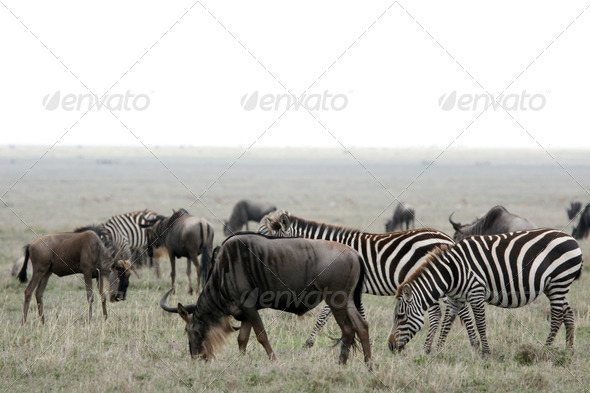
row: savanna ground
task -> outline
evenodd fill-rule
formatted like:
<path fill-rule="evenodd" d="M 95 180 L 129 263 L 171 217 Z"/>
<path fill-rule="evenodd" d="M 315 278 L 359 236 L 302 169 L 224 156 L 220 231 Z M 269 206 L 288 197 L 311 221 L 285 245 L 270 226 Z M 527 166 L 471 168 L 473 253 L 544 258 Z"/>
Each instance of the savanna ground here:
<path fill-rule="evenodd" d="M 338 336 L 338 327 L 332 321 L 311 350 L 301 349 L 320 308 L 303 317 L 267 310 L 261 313 L 279 362 L 272 364 L 252 335 L 246 356 L 238 356 L 235 333 L 214 362 L 190 361 L 183 320 L 160 309 L 157 302 L 170 284 L 168 261 L 161 260 L 162 276 L 158 279 L 150 269 L 140 270 L 141 279 L 133 275 L 126 302 L 109 304 L 109 320 L 102 320 L 98 298 L 94 305 L 94 321 L 88 325 L 84 286 L 80 277 L 50 278 L 45 297 L 46 325 L 40 325 L 33 299 L 26 326 L 20 326 L 24 286 L 9 275 L 12 265 L 22 253 L 22 247 L 37 235 L 70 230 L 77 226 L 103 221 L 115 214 L 147 208 L 169 215 L 173 208 L 186 207 L 191 214 L 206 217 L 214 226 L 217 246 L 223 240 L 221 220 L 227 218 L 235 201 L 245 198 L 269 201 L 300 216 L 381 233 L 395 206 L 394 196 L 415 206 L 419 225 L 429 226 L 451 233 L 447 217 L 454 210 L 456 220 L 467 222 L 498 203 L 544 227 L 559 228 L 571 233 L 564 207 L 574 198 L 589 202 L 590 170 L 587 151 L 559 151 L 551 153 L 557 162 L 543 151 L 491 151 L 448 150 L 430 166 L 440 150 L 352 150 L 352 154 L 334 150 L 252 149 L 234 163 L 244 149 L 152 148 L 153 155 L 144 148 L 55 148 L 35 164 L 46 148 L 0 147 L 0 186 L 3 202 L 0 212 L 0 391 L 118 391 L 122 392 L 191 391 L 393 391 L 420 392 L 499 391 L 564 392 L 587 391 L 590 387 L 590 311 L 588 262 L 581 280 L 574 283 L 568 299 L 576 314 L 576 353 L 564 352 L 564 328 L 560 330 L 554 349 L 546 353 L 542 345 L 549 331 L 549 306 L 544 296 L 528 307 L 509 311 L 487 307 L 488 334 L 492 355 L 484 360 L 470 348 L 464 329 L 456 322 L 445 348 L 427 356 L 421 350 L 425 336 L 424 328 L 401 354 L 392 355 L 385 345 L 391 326 L 394 298 L 364 297 L 369 319 L 375 366 L 372 373 L 365 368 L 360 349 L 345 367 L 336 365 L 339 349 L 332 347 L 331 337 Z M 195 302 L 188 296 L 184 260 L 177 262 L 177 293 L 169 302 Z M 590 240 L 581 242 L 585 260 L 590 260 Z"/>

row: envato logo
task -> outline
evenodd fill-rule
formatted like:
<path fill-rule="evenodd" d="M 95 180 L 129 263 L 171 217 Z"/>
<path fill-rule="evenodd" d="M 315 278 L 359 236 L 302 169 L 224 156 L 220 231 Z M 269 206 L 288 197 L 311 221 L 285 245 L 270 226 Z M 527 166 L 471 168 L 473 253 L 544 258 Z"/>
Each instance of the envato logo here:
<path fill-rule="evenodd" d="M 106 94 L 101 97 L 91 93 L 81 94 L 66 94 L 62 96 L 61 90 L 59 90 L 52 94 L 48 94 L 43 98 L 42 103 L 46 110 L 53 111 L 59 108 L 66 111 L 83 110 L 91 110 L 95 108 L 100 111 L 104 106 L 107 110 L 114 111 L 142 111 L 148 108 L 150 104 L 150 97 L 146 94 L 132 94 L 128 89 L 124 94 L 120 93 L 116 94 Z"/>
<path fill-rule="evenodd" d="M 321 94 L 304 94 L 299 97 L 291 94 L 271 94 L 271 93 L 260 95 L 257 90 L 252 93 L 244 95 L 241 100 L 241 105 L 244 110 L 251 111 L 258 108 L 264 111 L 279 110 L 287 110 L 293 108 L 298 111 L 300 107 L 310 111 L 329 110 L 340 111 L 346 108 L 348 104 L 348 97 L 344 94 L 331 94 L 326 90 Z"/>
<path fill-rule="evenodd" d="M 305 293 L 298 294 L 290 290 L 280 291 L 260 291 L 257 287 L 251 291 L 244 292 L 240 299 L 240 303 L 245 307 L 250 308 L 254 307 L 265 308 L 283 309 L 292 307 L 312 309 L 318 305 L 323 300 L 323 296 L 328 296 L 331 300 L 333 306 L 338 307 L 342 307 L 347 304 L 349 294 L 345 291 L 331 291 L 327 289 L 322 292 L 312 291 Z"/>
<path fill-rule="evenodd" d="M 449 111 L 456 108 L 461 111 L 494 110 L 501 108 L 511 111 L 521 110 L 525 111 L 529 110 L 534 111 L 542 110 L 546 104 L 546 97 L 542 94 L 529 94 L 524 90 L 520 93 L 516 93 L 505 95 L 501 93 L 498 97 L 488 94 L 467 94 L 458 95 L 455 90 L 449 94 L 443 94 L 439 99 L 439 107 L 445 111 Z"/>

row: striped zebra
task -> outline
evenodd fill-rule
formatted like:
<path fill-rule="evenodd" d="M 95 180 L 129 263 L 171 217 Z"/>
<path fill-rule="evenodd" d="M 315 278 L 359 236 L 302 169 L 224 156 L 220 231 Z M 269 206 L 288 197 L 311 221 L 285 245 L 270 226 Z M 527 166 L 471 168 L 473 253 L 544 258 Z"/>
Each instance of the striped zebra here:
<path fill-rule="evenodd" d="M 574 338 L 574 313 L 565 298 L 573 281 L 580 277 L 582 266 L 582 253 L 575 239 L 557 230 L 547 228 L 506 234 L 468 237 L 452 246 L 444 246 L 430 254 L 424 263 L 398 288 L 393 327 L 389 339 L 390 349 L 402 349 L 424 323 L 424 312 L 441 297 L 446 296 L 449 307 L 442 326 L 439 347 L 443 345 L 457 310 L 469 302 L 473 312 L 482 347 L 482 355 L 488 355 L 490 351 L 486 336 L 484 302 L 500 307 L 513 308 L 521 307 L 533 302 L 542 292 L 549 298 L 551 310 L 551 329 L 545 345 L 551 345 L 561 324 L 565 324 L 567 346 L 573 350 Z"/>
<path fill-rule="evenodd" d="M 135 259 L 131 261 L 132 265 L 141 258 L 146 251 L 148 246 L 146 233 L 147 229 L 146 225 L 153 224 L 164 217 L 159 215 L 154 211 L 146 209 L 145 210 L 132 212 L 113 216 L 106 221 L 103 225 L 107 229 L 116 245 L 120 247 L 123 251 L 124 259 L 129 259 L 134 255 Z M 153 265 L 152 257 L 150 257 L 150 266 Z"/>
<path fill-rule="evenodd" d="M 294 216 L 288 212 L 279 210 L 265 215 L 257 232 L 267 235 L 283 237 L 298 237 L 336 241 L 347 245 L 359 252 L 363 258 L 365 273 L 363 293 L 381 296 L 395 296 L 398 287 L 405 279 L 414 270 L 430 251 L 441 245 L 451 245 L 455 243 L 448 235 L 433 229 L 421 229 L 381 234 L 375 234 L 365 233 L 359 230 L 307 220 Z M 424 349 L 428 354 L 441 317 L 440 305 L 436 302 L 429 310 L 429 321 L 430 325 Z M 331 313 L 330 309 L 327 305 L 322 311 L 311 334 L 305 344 L 306 348 L 313 346 L 318 333 L 322 329 Z M 467 307 L 461 310 L 459 314 L 467 329 L 471 345 L 475 347 L 479 345 Z M 366 320 L 364 308 L 361 302 L 360 313 Z"/>

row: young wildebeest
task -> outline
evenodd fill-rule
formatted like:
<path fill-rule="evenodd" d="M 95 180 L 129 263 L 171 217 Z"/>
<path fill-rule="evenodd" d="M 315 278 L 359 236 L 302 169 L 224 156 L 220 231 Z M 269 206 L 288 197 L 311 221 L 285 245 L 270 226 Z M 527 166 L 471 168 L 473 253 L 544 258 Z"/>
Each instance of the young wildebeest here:
<path fill-rule="evenodd" d="M 92 278 L 96 278 L 98 282 L 99 293 L 101 294 L 103 317 L 107 319 L 106 300 L 106 295 L 103 291 L 103 277 L 107 277 L 110 285 L 109 289 L 111 301 L 117 301 L 117 291 L 124 291 L 128 283 L 129 274 L 127 261 L 113 261 L 112 256 L 94 231 L 89 230 L 79 233 L 61 233 L 42 236 L 25 246 L 25 260 L 19 275 L 19 279 L 22 283 L 27 281 L 26 271 L 29 258 L 33 266 L 33 274 L 30 282 L 25 291 L 25 296 L 22 322 L 25 323 L 32 293 L 35 289 L 38 310 L 42 323 L 44 323 L 43 294 L 49 278 L 52 273 L 62 276 L 83 273 L 89 307 L 89 322 L 92 317 L 92 305 L 94 298 L 92 290 Z M 114 285 L 119 278 L 119 286 Z"/>
<path fill-rule="evenodd" d="M 401 202 L 397 206 L 394 212 L 393 216 L 391 220 L 387 220 L 385 227 L 385 232 L 390 232 L 395 231 L 399 225 L 400 230 L 404 230 L 403 225 L 405 222 L 405 228 L 406 230 L 410 229 L 410 223 L 413 230 L 414 226 L 415 214 L 415 209 L 411 205 Z"/>
<path fill-rule="evenodd" d="M 371 352 L 367 322 L 362 318 L 358 309 L 360 304 L 364 274 L 361 257 L 356 251 L 340 243 L 321 240 L 269 238 L 258 234 L 239 234 L 226 240 L 219 251 L 210 276 L 196 304 L 186 305 L 179 304 L 174 308 L 165 305 L 169 291 L 163 297 L 160 304 L 165 311 L 179 313 L 186 323 L 191 357 L 211 359 L 233 329 L 229 320 L 230 315 L 242 323 L 238 337 L 239 350 L 244 354 L 252 328 L 271 360 L 277 359 L 270 345 L 258 309 L 269 308 L 302 315 L 319 304 L 323 299 L 329 305 L 342 331 L 342 344 L 339 362 L 345 364 L 356 332 L 360 339 L 366 363 L 371 368 Z"/>
<path fill-rule="evenodd" d="M 577 239 L 583 239 L 587 237 L 590 230 L 590 204 L 586 205 L 579 218 L 578 225 L 573 228 L 572 236 Z"/>
<path fill-rule="evenodd" d="M 471 235 L 492 235 L 504 233 L 508 233 L 517 231 L 534 229 L 538 227 L 529 220 L 513 214 L 509 212 L 502 206 L 495 206 L 488 211 L 485 215 L 477 219 L 472 224 L 461 224 L 452 221 L 453 212 L 449 217 L 449 221 L 456 231 L 453 237 L 454 241 L 459 241 L 464 238 Z"/>
<path fill-rule="evenodd" d="M 184 208 L 173 212 L 172 216 L 161 220 L 147 230 L 148 250 L 148 255 L 152 257 L 155 249 L 161 247 L 165 247 L 168 251 L 171 267 L 171 274 L 172 286 L 174 289 L 175 279 L 175 257 L 187 257 L 187 273 L 189 285 L 189 294 L 193 294 L 193 289 L 191 279 L 191 260 L 195 267 L 197 272 L 197 280 L 196 293 L 199 294 L 201 281 L 206 277 L 208 269 L 208 262 L 213 250 L 214 230 L 210 223 L 203 218 L 191 216 Z M 201 265 L 199 265 L 198 256 L 202 254 Z M 204 274 L 200 271 L 202 266 Z"/>
<path fill-rule="evenodd" d="M 248 221 L 254 221 L 259 222 L 265 215 L 273 211 L 277 210 L 276 207 L 268 203 L 251 201 L 252 200 L 241 200 L 233 208 L 229 221 L 224 221 L 224 235 L 227 236 L 234 234 L 239 231 L 245 225 L 248 231 Z"/>

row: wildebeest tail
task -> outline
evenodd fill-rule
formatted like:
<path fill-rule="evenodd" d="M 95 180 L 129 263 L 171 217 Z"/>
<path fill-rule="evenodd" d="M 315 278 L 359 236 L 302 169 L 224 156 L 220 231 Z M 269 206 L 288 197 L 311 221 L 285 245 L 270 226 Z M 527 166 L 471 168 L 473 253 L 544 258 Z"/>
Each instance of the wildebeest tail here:
<path fill-rule="evenodd" d="M 208 271 L 206 271 L 206 281 L 208 280 L 214 268 L 217 258 L 221 246 L 217 246 L 213 251 L 212 253 L 210 266 Z"/>
<path fill-rule="evenodd" d="M 27 282 L 27 267 L 30 255 L 29 250 L 29 244 L 24 247 L 25 254 L 25 258 L 21 269 L 18 275 L 18 277 L 19 281 L 23 283 Z"/>

